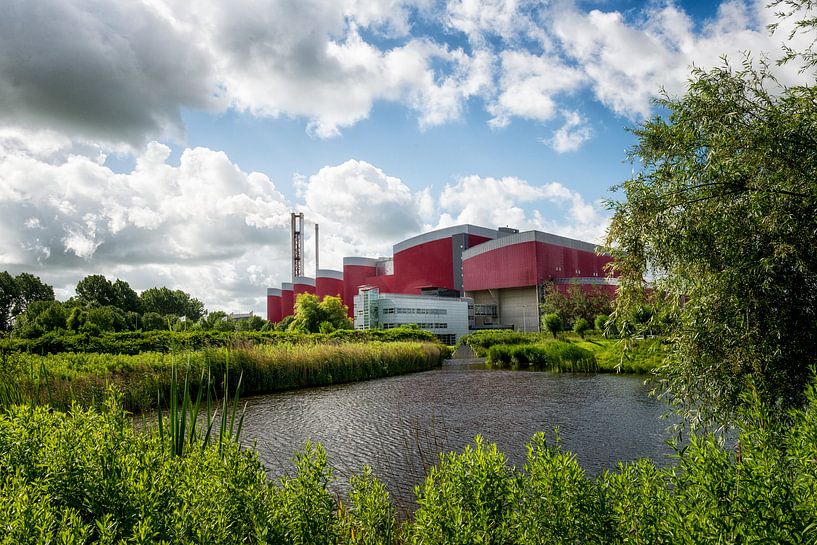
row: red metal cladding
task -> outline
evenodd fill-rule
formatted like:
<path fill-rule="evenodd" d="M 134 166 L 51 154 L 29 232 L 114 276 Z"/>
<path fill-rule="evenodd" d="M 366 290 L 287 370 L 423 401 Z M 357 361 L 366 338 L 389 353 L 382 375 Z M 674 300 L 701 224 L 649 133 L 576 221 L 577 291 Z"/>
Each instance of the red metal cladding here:
<path fill-rule="evenodd" d="M 448 237 L 416 245 L 394 254 L 395 287 L 396 293 L 419 294 L 422 287 L 431 287 L 454 288 L 453 271 L 452 239 Z"/>
<path fill-rule="evenodd" d="M 355 294 L 357 295 L 359 287 L 367 284 L 366 278 L 376 276 L 376 267 L 374 264 L 370 265 L 343 265 L 343 301 L 349 310 L 349 317 L 354 317 L 354 312 L 353 303 Z"/>
<path fill-rule="evenodd" d="M 294 295 L 293 290 L 289 289 L 282 289 L 281 302 L 281 308 L 282 318 L 293 314 L 294 300 Z"/>
<path fill-rule="evenodd" d="M 605 277 L 604 265 L 612 259 L 608 256 L 599 256 L 592 252 L 552 244 L 533 241 L 528 241 L 501 247 L 463 260 L 463 286 L 466 291 L 473 291 L 536 285 L 554 278 Z"/>
<path fill-rule="evenodd" d="M 316 280 L 315 294 L 321 299 L 327 296 L 335 296 L 343 298 L 344 288 L 344 284 L 343 280 L 334 278 L 322 277 L 318 276 Z"/>
<path fill-rule="evenodd" d="M 294 301 L 297 301 L 297 296 L 304 293 L 315 294 L 316 290 L 315 286 L 309 285 L 310 284 L 293 283 L 293 297 Z"/>
<path fill-rule="evenodd" d="M 382 275 L 380 276 L 366 277 L 366 285 L 374 287 L 379 289 L 381 293 L 403 293 L 396 290 L 396 275 Z"/>
<path fill-rule="evenodd" d="M 281 296 L 269 295 L 267 298 L 267 320 L 275 323 L 279 322 L 283 318 L 282 311 L 282 300 Z"/>

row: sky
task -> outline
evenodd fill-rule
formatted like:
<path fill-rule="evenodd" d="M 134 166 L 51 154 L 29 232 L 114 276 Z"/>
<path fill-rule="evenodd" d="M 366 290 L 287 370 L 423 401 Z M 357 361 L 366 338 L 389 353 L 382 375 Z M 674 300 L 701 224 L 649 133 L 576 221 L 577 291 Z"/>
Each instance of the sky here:
<path fill-rule="evenodd" d="M 452 0 L 6 0 L 0 20 L 0 270 L 32 272 L 54 286 L 59 299 L 71 297 L 77 281 L 90 273 L 126 280 L 137 290 L 161 285 L 190 292 L 212 310 L 265 313 L 265 290 L 290 280 L 289 212 L 303 212 L 307 221 L 306 272 L 314 275 L 313 223 L 320 223 L 321 268 L 341 268 L 343 256 L 389 256 L 394 243 L 427 230 L 465 223 L 539 230 L 601 243 L 611 215 L 605 201 L 622 197 L 610 189 L 634 173 L 626 154 L 636 141 L 628 130 L 659 112 L 651 102 L 663 88 L 672 96 L 683 94 L 692 66 L 740 65 L 745 54 L 776 60 L 788 38 L 787 22 L 772 35 L 766 25 L 779 21 L 765 1 L 696 2 Z M 795 65 L 775 69 L 782 84 L 802 83 Z"/>

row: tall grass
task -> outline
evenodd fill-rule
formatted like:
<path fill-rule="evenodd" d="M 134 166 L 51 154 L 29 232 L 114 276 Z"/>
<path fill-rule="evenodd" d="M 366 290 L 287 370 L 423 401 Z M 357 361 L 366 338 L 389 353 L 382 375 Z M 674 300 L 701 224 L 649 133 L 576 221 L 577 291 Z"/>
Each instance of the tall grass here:
<path fill-rule="evenodd" d="M 486 360 L 490 365 L 501 368 L 526 368 L 530 367 L 535 369 L 568 372 L 593 372 L 597 370 L 596 360 L 592 352 L 567 342 L 553 341 L 541 344 L 494 345 L 489 348 Z"/>
<path fill-rule="evenodd" d="M 174 452 L 169 435 L 151 427 L 135 432 L 128 414 L 111 399 L 100 409 L 73 408 L 69 413 L 36 406 L 11 406 L 0 413 L 0 543 L 90 543 L 327 544 L 572 544 L 796 544 L 817 542 L 817 394 L 811 388 L 808 407 L 790 414 L 787 422 L 767 418 L 766 408 L 756 406 L 745 418 L 736 449 L 709 435 L 693 436 L 670 468 L 658 468 L 649 459 L 628 463 L 592 479 L 587 476 L 573 455 L 538 433 L 528 444 L 525 467 L 511 467 L 496 446 L 479 439 L 459 453 L 444 453 L 416 490 L 418 508 L 411 518 L 399 524 L 387 490 L 368 470 L 352 479 L 349 497 L 342 500 L 328 491 L 334 477 L 323 447 L 310 444 L 294 457 L 295 474 L 271 483 L 255 451 L 241 448 L 227 434 L 221 446 L 203 441 L 199 433 L 181 452 Z"/>
<path fill-rule="evenodd" d="M 367 343 L 250 345 L 231 349 L 216 348 L 173 354 L 148 352 L 137 355 L 121 355 L 86 353 L 64 353 L 43 356 L 25 353 L 10 353 L 3 356 L 0 371 L 0 384 L 8 385 L 18 398 L 46 402 L 45 388 L 48 384 L 53 406 L 66 408 L 75 402 L 86 407 L 103 404 L 109 386 L 121 393 L 121 402 L 128 411 L 144 411 L 155 408 L 159 391 L 161 399 L 170 399 L 174 370 L 183 365 L 188 369 L 189 389 L 194 396 L 207 387 L 212 388 L 216 396 L 223 397 L 227 390 L 224 378 L 229 364 L 232 374 L 242 376 L 240 395 L 249 395 L 364 380 L 430 369 L 440 365 L 449 354 L 447 347 L 434 343 L 390 342 Z M 48 382 L 43 379 L 42 368 L 47 372 Z"/>

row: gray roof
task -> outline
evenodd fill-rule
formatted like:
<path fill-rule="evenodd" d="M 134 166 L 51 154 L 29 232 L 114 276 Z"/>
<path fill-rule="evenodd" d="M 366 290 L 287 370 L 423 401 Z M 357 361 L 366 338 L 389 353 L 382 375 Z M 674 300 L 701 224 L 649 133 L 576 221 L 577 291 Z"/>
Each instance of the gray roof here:
<path fill-rule="evenodd" d="M 301 276 L 293 278 L 293 284 L 297 284 L 306 285 L 314 287 L 315 285 L 315 279 L 311 277 Z"/>
<path fill-rule="evenodd" d="M 280 296 L 281 294 L 281 289 L 275 288 L 267 288 L 267 296 Z"/>
<path fill-rule="evenodd" d="M 421 244 L 433 241 L 451 237 L 458 234 L 471 234 L 493 239 L 498 236 L 497 230 L 468 224 L 464 224 L 445 228 L 432 231 L 415 236 L 398 243 L 393 246 L 393 254 Z"/>
<path fill-rule="evenodd" d="M 316 273 L 316 278 L 329 278 L 339 280 L 343 280 L 343 273 L 340 271 L 329 269 L 318 269 Z"/>
<path fill-rule="evenodd" d="M 343 257 L 343 266 L 367 266 L 374 267 L 377 265 L 378 259 L 365 257 L 360 257 L 355 256 L 351 257 Z"/>

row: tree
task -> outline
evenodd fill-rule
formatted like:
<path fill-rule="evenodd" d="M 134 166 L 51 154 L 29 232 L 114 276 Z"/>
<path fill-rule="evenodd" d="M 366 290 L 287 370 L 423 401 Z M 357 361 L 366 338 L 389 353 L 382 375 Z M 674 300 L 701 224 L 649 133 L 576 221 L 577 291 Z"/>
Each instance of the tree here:
<path fill-rule="evenodd" d="M 75 290 L 80 301 L 87 306 L 111 306 L 116 304 L 117 300 L 117 294 L 113 285 L 105 276 L 96 274 L 87 276 L 78 282 Z"/>
<path fill-rule="evenodd" d="M 574 332 L 578 334 L 580 338 L 584 339 L 584 333 L 590 329 L 590 324 L 585 318 L 579 318 L 575 320 L 572 328 Z"/>
<path fill-rule="evenodd" d="M 141 302 L 137 293 L 130 287 L 129 283 L 118 278 L 113 284 L 113 287 L 115 295 L 115 301 L 114 306 L 120 309 L 124 312 L 129 313 L 133 312 L 137 313 L 141 312 Z"/>
<path fill-rule="evenodd" d="M 47 332 L 63 330 L 66 328 L 66 322 L 68 315 L 66 310 L 60 302 L 56 301 L 39 300 L 31 302 L 28 306 L 25 312 L 19 315 L 16 320 L 14 328 L 17 335 L 27 338 L 35 338 L 41 336 Z"/>
<path fill-rule="evenodd" d="M 141 327 L 142 331 L 162 330 L 168 328 L 167 323 L 161 315 L 155 312 L 147 312 L 142 316 Z"/>
<path fill-rule="evenodd" d="M 29 273 L 21 273 L 14 278 L 17 294 L 13 310 L 11 315 L 16 316 L 26 311 L 27 307 L 35 301 L 51 301 L 55 300 L 53 288 L 51 286 L 44 283 L 36 276 Z"/>
<path fill-rule="evenodd" d="M 339 297 L 327 296 L 320 300 L 316 295 L 306 293 L 298 295 L 294 308 L 294 318 L 289 326 L 289 330 L 310 333 L 315 333 L 320 331 L 322 323 L 326 322 L 324 329 L 331 326 L 332 330 L 341 329 L 352 329 L 352 324 L 347 314 L 348 310 Z"/>
<path fill-rule="evenodd" d="M 575 284 L 569 286 L 565 292 L 552 283 L 544 285 L 544 299 L 540 309 L 542 314 L 557 313 L 567 326 L 572 326 L 576 319 L 583 318 L 589 322 L 598 314 L 609 314 L 612 310 L 611 304 L 613 297 L 604 291 L 598 286 L 591 286 L 586 290 Z"/>
<path fill-rule="evenodd" d="M 10 275 L 7 271 L 3 271 L 0 275 L 0 331 L 7 331 L 11 329 L 14 306 L 19 296 L 19 291 L 13 276 Z"/>
<path fill-rule="evenodd" d="M 140 296 L 141 305 L 144 312 L 154 312 L 163 315 L 171 314 L 177 316 L 184 316 L 188 319 L 193 320 L 198 320 L 204 315 L 205 311 L 203 303 L 181 290 L 177 290 L 173 291 L 165 287 L 159 288 L 151 288 L 142 292 Z"/>
<path fill-rule="evenodd" d="M 542 316 L 542 325 L 544 329 L 552 334 L 555 339 L 556 335 L 563 330 L 564 323 L 562 319 L 558 314 L 554 313 L 549 313 Z"/>
<path fill-rule="evenodd" d="M 737 71 L 726 65 L 710 71 L 694 70 L 687 93 L 678 99 L 665 96 L 658 102 L 669 115 L 649 120 L 633 130 L 639 141 L 630 153 L 641 169 L 619 187 L 626 198 L 611 203 L 614 214 L 607 241 L 621 282 L 614 318 L 638 332 L 650 327 L 657 315 L 638 325 L 633 317 L 646 300 L 645 276 L 653 276 L 655 287 L 665 293 L 663 317 L 669 331 L 670 351 L 662 370 L 661 388 L 692 424 L 733 422 L 744 399 L 751 392 L 782 416 L 789 407 L 801 405 L 817 359 L 817 129 L 817 90 L 814 86 L 785 88 L 777 85 L 764 66 L 755 69 L 748 61 Z"/>

